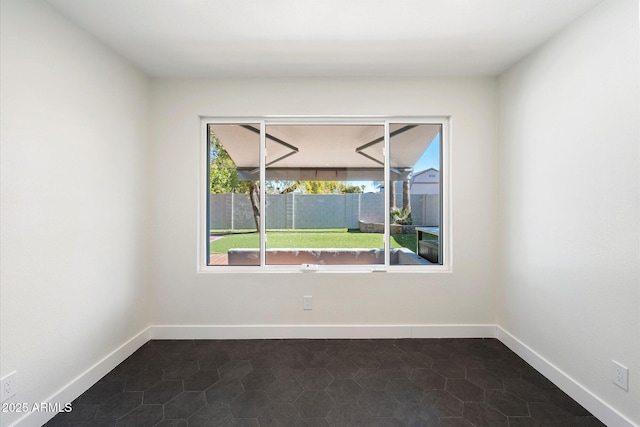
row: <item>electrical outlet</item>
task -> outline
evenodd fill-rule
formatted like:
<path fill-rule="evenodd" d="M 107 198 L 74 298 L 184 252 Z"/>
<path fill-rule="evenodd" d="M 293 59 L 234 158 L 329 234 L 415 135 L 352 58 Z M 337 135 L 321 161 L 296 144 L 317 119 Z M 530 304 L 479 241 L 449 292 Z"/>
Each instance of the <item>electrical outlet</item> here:
<path fill-rule="evenodd" d="M 628 368 L 615 361 L 612 361 L 612 382 L 621 388 L 626 391 L 628 391 Z"/>
<path fill-rule="evenodd" d="M 16 370 L 6 376 L 0 380 L 0 402 L 4 401 L 8 399 L 16 394 Z"/>
<path fill-rule="evenodd" d="M 303 299 L 303 309 L 306 310 L 312 310 L 312 296 L 304 296 Z"/>

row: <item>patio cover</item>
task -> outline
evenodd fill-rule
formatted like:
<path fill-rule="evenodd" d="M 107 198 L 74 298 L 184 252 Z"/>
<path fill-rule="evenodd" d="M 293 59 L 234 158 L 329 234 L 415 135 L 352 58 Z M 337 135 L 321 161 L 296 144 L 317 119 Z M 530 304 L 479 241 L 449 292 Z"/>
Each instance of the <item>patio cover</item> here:
<path fill-rule="evenodd" d="M 267 180 L 322 180 L 341 181 L 384 180 L 383 163 L 384 127 L 379 125 L 266 125 L 266 168 Z M 410 177 L 414 166 L 440 130 L 440 125 L 428 124 L 392 124 L 390 128 L 391 180 L 402 180 Z M 236 165 L 241 179 L 259 180 L 259 125 L 212 125 L 216 135 Z"/>

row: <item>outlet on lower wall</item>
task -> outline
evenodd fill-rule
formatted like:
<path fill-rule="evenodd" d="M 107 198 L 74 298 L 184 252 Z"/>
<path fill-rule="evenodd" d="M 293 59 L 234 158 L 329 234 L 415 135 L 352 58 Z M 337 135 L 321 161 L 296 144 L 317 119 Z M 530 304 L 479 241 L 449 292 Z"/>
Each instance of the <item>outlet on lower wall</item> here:
<path fill-rule="evenodd" d="M 308 296 L 303 296 L 303 309 L 306 310 L 312 310 L 313 306 L 313 301 L 312 296 L 306 295 Z"/>
<path fill-rule="evenodd" d="M 612 382 L 621 388 L 626 391 L 628 391 L 628 368 L 615 361 L 612 361 Z"/>
<path fill-rule="evenodd" d="M 1 379 L 0 382 L 0 403 L 8 399 L 16 394 L 16 388 L 17 386 L 16 381 L 16 370 Z"/>

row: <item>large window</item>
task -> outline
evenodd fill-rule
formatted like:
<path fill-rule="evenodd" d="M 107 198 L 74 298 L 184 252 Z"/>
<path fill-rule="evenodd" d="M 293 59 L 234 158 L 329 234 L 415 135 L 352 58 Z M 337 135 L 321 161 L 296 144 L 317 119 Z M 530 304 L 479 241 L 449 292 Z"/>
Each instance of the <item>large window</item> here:
<path fill-rule="evenodd" d="M 203 126 L 206 142 L 206 182 L 203 256 L 205 265 L 213 270 L 244 269 L 354 270 L 386 271 L 441 270 L 447 264 L 445 198 L 446 119 L 381 120 L 377 119 L 338 120 L 300 119 L 279 120 L 205 120 Z"/>

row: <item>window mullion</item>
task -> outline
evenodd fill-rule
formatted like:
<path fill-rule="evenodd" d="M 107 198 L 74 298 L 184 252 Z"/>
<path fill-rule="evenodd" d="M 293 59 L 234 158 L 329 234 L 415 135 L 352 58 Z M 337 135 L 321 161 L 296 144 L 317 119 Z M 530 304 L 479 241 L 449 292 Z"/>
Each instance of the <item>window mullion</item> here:
<path fill-rule="evenodd" d="M 259 186 L 260 204 L 259 208 L 260 212 L 260 264 L 261 268 L 265 268 L 266 264 L 266 186 L 266 128 L 265 121 L 260 121 L 260 147 L 259 151 L 260 159 Z"/>
<path fill-rule="evenodd" d="M 384 146 L 383 150 L 384 156 L 384 183 L 386 190 L 384 193 L 384 249 L 385 269 L 388 269 L 390 262 L 390 217 L 389 212 L 391 190 L 387 187 L 390 185 L 390 152 L 389 121 L 385 121 L 384 126 Z"/>
<path fill-rule="evenodd" d="M 210 126 L 209 124 L 205 124 L 206 151 L 205 156 L 206 160 L 206 186 L 204 194 L 205 198 L 205 217 L 204 221 L 206 230 L 204 242 L 205 248 L 205 254 L 204 265 L 209 265 L 211 257 L 210 243 L 211 217 L 211 202 L 210 185 L 211 187 L 210 178 L 211 168 L 210 153 L 211 149 Z"/>

